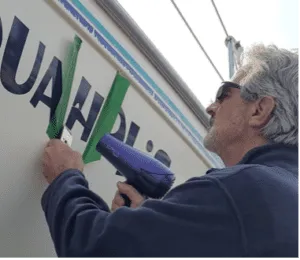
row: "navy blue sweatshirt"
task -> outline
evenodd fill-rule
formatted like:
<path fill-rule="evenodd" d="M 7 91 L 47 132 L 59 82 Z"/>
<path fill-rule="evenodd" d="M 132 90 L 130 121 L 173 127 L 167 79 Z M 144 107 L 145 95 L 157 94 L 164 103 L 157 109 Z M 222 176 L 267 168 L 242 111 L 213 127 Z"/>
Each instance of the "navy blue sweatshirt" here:
<path fill-rule="evenodd" d="M 298 256 L 298 147 L 275 144 L 270 144 L 250 150 L 236 166 L 219 169 L 210 169 L 205 176 L 193 178 L 171 190 L 162 200 L 147 200 L 137 209 L 122 207 L 111 213 L 106 203 L 97 195 L 89 190 L 88 183 L 83 174 L 77 170 L 68 170 L 64 172 L 54 180 L 44 193 L 42 200 L 42 205 L 55 247 L 58 256 L 91 257 L 133 257 L 138 256 L 157 257 L 222 257 L 237 256 L 252 257 L 281 256 L 279 257 Z M 194 170 L 196 175 L 197 169 L 187 169 Z"/>

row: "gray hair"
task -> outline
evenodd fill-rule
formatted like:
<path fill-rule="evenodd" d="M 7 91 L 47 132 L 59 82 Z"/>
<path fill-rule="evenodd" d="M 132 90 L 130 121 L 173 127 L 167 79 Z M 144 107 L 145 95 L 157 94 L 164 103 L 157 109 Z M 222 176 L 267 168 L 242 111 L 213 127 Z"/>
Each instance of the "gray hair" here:
<path fill-rule="evenodd" d="M 242 65 L 234 77 L 234 81 L 237 81 L 242 86 L 241 93 L 241 97 L 247 101 L 254 101 L 265 96 L 270 96 L 274 97 L 276 105 L 269 121 L 261 130 L 262 135 L 271 142 L 294 145 L 298 145 L 298 53 L 295 51 L 289 51 L 285 49 L 280 49 L 274 45 L 266 46 L 259 44 L 251 47 L 242 57 Z"/>

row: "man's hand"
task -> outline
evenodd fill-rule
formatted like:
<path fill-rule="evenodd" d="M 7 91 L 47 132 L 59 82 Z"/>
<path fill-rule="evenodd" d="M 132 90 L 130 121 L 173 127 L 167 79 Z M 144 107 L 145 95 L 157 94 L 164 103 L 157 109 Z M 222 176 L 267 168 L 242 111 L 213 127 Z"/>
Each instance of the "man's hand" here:
<path fill-rule="evenodd" d="M 77 169 L 83 172 L 84 165 L 81 154 L 72 150 L 71 148 L 60 140 L 56 139 L 51 139 L 48 143 L 44 151 L 42 162 L 43 162 L 43 173 L 49 184 L 58 176 L 66 170 L 71 169 Z"/>
<path fill-rule="evenodd" d="M 119 194 L 124 194 L 128 196 L 128 197 L 131 201 L 131 208 L 135 208 L 141 205 L 145 198 L 140 194 L 138 192 L 135 188 L 130 185 L 126 184 L 127 183 L 118 182 L 119 183 L 117 185 L 118 189 L 112 202 L 112 208 L 111 206 L 112 211 L 114 211 L 120 207 L 124 206 L 125 202 L 121 195 Z"/>

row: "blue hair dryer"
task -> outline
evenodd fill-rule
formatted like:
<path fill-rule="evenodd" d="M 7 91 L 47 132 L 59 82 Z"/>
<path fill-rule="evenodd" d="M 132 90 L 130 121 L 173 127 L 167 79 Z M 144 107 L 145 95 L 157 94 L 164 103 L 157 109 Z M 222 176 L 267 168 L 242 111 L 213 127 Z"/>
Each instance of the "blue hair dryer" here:
<path fill-rule="evenodd" d="M 172 186 L 175 180 L 175 177 L 168 167 L 157 160 L 142 152 L 118 140 L 109 134 L 106 134 L 101 138 L 96 147 L 96 150 L 114 166 L 126 179 L 126 183 L 132 186 L 141 194 L 151 198 L 161 198 L 167 193 Z M 130 206 L 131 203 L 129 199 L 126 195 L 122 194 L 126 206 Z"/>

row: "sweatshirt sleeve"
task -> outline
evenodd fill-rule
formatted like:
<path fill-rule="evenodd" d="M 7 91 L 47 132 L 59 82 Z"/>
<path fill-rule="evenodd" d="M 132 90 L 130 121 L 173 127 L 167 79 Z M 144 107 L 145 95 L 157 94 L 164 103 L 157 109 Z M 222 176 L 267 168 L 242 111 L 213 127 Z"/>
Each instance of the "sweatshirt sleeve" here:
<path fill-rule="evenodd" d="M 97 195 L 89 190 L 88 183 L 81 172 L 74 170 L 67 170 L 53 181 L 42 197 L 42 205 L 58 257 L 149 257 L 218 256 L 239 256 L 243 254 L 240 230 L 236 222 L 236 218 L 223 191 L 210 179 L 203 179 L 187 182 L 170 191 L 163 200 L 147 200 L 138 208 L 134 209 L 122 207 L 111 213 L 106 203 Z"/>

